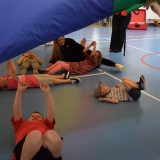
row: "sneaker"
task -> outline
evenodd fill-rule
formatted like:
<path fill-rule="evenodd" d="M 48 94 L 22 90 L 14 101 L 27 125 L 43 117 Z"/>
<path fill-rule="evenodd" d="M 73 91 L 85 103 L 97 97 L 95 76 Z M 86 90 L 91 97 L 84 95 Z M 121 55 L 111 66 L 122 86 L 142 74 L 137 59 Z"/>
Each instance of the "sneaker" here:
<path fill-rule="evenodd" d="M 68 79 L 70 75 L 70 72 L 68 70 L 66 73 L 65 71 L 64 78 L 64 79 Z"/>
<path fill-rule="evenodd" d="M 76 78 L 68 78 L 70 79 L 72 84 L 75 83 L 79 83 L 81 80 L 80 79 L 75 77 Z"/>
<path fill-rule="evenodd" d="M 124 67 L 125 66 L 123 66 L 120 64 L 115 64 L 115 66 L 118 70 L 119 68 L 119 71 L 122 71 Z"/>
<path fill-rule="evenodd" d="M 47 74 L 48 72 L 44 70 L 40 70 L 39 68 L 38 73 L 41 74 Z"/>
<path fill-rule="evenodd" d="M 138 83 L 139 85 L 139 89 L 141 90 L 145 90 L 146 89 L 145 78 L 143 75 L 140 77 L 140 82 Z"/>

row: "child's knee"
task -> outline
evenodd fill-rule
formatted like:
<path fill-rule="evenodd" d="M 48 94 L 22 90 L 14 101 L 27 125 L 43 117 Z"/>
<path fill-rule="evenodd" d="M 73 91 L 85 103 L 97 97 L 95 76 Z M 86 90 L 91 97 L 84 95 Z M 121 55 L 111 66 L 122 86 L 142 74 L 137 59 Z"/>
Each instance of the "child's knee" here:
<path fill-rule="evenodd" d="M 20 74 L 26 74 L 27 73 L 27 69 L 21 69 L 20 72 Z"/>
<path fill-rule="evenodd" d="M 53 130 L 51 130 L 47 131 L 43 136 L 44 140 L 45 141 L 49 144 L 56 145 L 57 144 L 61 144 L 62 142 L 61 138 L 58 134 L 58 133 Z"/>
<path fill-rule="evenodd" d="M 128 83 L 127 79 L 126 79 L 122 80 L 123 87 L 124 85 L 125 87 Z"/>
<path fill-rule="evenodd" d="M 27 140 L 31 143 L 29 144 L 36 145 L 42 145 L 43 141 L 43 138 L 42 133 L 36 130 L 31 131 L 27 136 L 26 139 Z"/>
<path fill-rule="evenodd" d="M 39 74 L 38 71 L 38 69 L 33 69 L 33 74 Z"/>
<path fill-rule="evenodd" d="M 127 77 L 123 77 L 122 80 L 123 81 L 127 80 L 128 78 Z"/>

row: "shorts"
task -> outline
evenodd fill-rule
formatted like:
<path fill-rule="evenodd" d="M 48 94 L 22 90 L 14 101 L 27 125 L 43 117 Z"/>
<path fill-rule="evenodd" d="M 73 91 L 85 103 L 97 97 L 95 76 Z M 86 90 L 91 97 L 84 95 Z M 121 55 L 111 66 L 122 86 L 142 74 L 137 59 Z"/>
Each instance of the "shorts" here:
<path fill-rule="evenodd" d="M 37 79 L 40 85 L 41 84 L 47 83 L 49 85 L 53 85 L 54 84 L 53 81 L 53 76 L 48 74 L 38 74 L 34 75 Z"/>
<path fill-rule="evenodd" d="M 32 159 L 33 160 L 62 160 L 62 159 L 61 155 L 59 158 L 54 158 L 50 152 L 49 151 L 49 150 L 43 147 L 41 147 L 39 151 L 37 153 Z M 20 160 L 22 150 L 23 144 L 25 140 L 26 135 L 22 140 L 18 142 L 18 143 L 15 147 L 13 151 L 14 155 L 16 159 L 16 160 Z"/>
<path fill-rule="evenodd" d="M 141 96 L 141 91 L 140 90 L 136 88 L 132 88 L 128 93 L 130 97 L 133 97 L 131 98 L 135 101 L 138 100 Z"/>

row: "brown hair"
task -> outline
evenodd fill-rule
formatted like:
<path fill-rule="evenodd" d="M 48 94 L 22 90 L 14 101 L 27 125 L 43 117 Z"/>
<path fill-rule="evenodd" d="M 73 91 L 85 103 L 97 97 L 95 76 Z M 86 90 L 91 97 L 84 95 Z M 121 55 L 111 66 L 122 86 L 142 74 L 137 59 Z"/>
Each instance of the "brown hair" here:
<path fill-rule="evenodd" d="M 102 57 L 102 53 L 98 50 L 96 51 L 99 53 L 97 57 L 97 67 L 101 65 Z"/>
<path fill-rule="evenodd" d="M 64 59 L 63 58 L 63 56 L 60 49 L 61 49 L 61 47 L 58 43 L 58 39 L 56 40 L 54 40 L 54 44 L 52 52 L 52 55 L 50 61 L 56 61 Z"/>
<path fill-rule="evenodd" d="M 38 111 L 34 111 L 34 113 L 33 111 L 29 117 L 33 114 L 36 113 L 40 114 L 44 120 L 44 118 L 43 115 L 39 112 Z"/>

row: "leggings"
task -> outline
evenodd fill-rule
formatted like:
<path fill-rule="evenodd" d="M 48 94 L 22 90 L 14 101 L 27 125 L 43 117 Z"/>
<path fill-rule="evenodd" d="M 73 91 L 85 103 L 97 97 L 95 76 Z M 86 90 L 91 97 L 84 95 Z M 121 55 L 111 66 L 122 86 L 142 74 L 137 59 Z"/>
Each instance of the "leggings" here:
<path fill-rule="evenodd" d="M 115 65 L 116 63 L 108 59 L 102 58 L 101 64 L 108 66 L 115 67 Z"/>
<path fill-rule="evenodd" d="M 47 70 L 49 74 L 53 74 L 63 69 L 69 71 L 70 67 L 69 69 L 69 64 L 65 62 L 61 61 L 57 61 L 56 63 L 46 69 L 46 72 Z"/>

